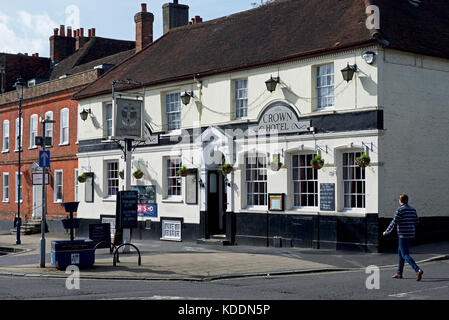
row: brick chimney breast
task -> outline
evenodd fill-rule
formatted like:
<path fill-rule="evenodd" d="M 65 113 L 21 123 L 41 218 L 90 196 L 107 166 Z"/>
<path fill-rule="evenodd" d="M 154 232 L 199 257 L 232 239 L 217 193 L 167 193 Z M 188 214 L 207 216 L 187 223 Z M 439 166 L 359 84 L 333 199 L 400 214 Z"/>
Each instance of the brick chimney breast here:
<path fill-rule="evenodd" d="M 189 24 L 189 6 L 181 4 L 178 4 L 178 0 L 174 0 L 174 3 L 167 3 L 162 6 L 163 12 L 163 34 L 167 33 L 171 29 Z"/>
<path fill-rule="evenodd" d="M 68 32 L 68 36 L 65 35 L 65 26 L 61 25 L 59 29 L 55 27 L 53 34 L 50 38 L 50 53 L 51 61 L 57 63 L 61 61 L 71 55 L 75 52 L 75 48 L 76 42 L 75 38 L 71 37 L 71 29 L 72 28 L 68 27 L 67 32 Z"/>
<path fill-rule="evenodd" d="M 88 37 L 84 37 L 84 28 L 79 28 L 81 29 L 76 30 L 76 32 L 75 39 L 76 37 L 75 44 L 75 51 L 77 51 L 85 45 L 90 39 L 92 33 L 93 33 L 92 29 L 88 29 Z"/>
<path fill-rule="evenodd" d="M 139 52 L 145 47 L 153 42 L 153 29 L 154 15 L 147 11 L 147 6 L 144 2 L 141 5 L 141 12 L 137 13 L 134 18 L 136 25 L 136 52 Z"/>

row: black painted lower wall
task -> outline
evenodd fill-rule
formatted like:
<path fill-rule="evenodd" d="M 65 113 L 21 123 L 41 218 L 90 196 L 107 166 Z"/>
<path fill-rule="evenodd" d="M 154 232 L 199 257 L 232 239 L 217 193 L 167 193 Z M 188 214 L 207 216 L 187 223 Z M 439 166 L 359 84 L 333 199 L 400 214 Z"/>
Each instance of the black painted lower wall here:
<path fill-rule="evenodd" d="M 341 250 L 353 250 L 369 252 L 382 252 L 395 250 L 397 246 L 397 238 L 394 233 L 386 238 L 381 235 L 391 221 L 391 218 L 379 218 L 377 214 L 369 214 L 364 217 L 327 216 L 307 215 L 275 214 L 246 213 L 226 213 L 226 237 L 231 244 L 238 245 L 310 248 Z M 421 217 L 417 227 L 414 245 L 449 240 L 449 217 Z M 184 223 L 182 217 L 182 241 L 189 242 L 195 242 L 201 238 L 208 238 L 207 221 L 207 212 L 202 212 L 200 216 L 200 224 L 192 224 Z M 162 236 L 161 222 L 146 221 L 146 222 L 139 221 L 137 229 L 133 229 L 132 238 L 138 240 L 160 240 Z M 76 232 L 76 238 L 89 238 L 89 225 L 100 223 L 100 219 L 81 219 L 80 227 Z M 66 234 L 66 230 L 62 226 L 61 221 L 47 220 L 47 232 L 62 234 Z M 0 230 L 5 231 L 13 229 L 13 222 L 0 220 Z"/>
<path fill-rule="evenodd" d="M 369 214 L 365 217 L 323 216 L 292 215 L 281 214 L 234 213 L 235 233 L 235 245 L 250 245 L 284 247 L 301 247 L 321 249 L 348 250 L 354 250 L 366 252 L 382 252 L 393 250 L 397 247 L 397 237 L 393 234 L 387 237 L 381 235 L 392 219 L 379 218 L 377 214 Z M 416 231 L 415 245 L 430 242 L 449 240 L 449 217 L 422 217 Z"/>

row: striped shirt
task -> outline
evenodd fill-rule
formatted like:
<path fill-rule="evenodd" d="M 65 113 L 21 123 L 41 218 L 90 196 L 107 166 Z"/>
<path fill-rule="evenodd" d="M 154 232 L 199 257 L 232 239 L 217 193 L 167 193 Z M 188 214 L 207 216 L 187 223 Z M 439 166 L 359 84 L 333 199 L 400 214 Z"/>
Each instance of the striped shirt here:
<path fill-rule="evenodd" d="M 397 224 L 397 229 L 398 237 L 403 238 L 415 238 L 415 226 L 418 222 L 418 218 L 416 210 L 412 207 L 407 204 L 400 206 L 397 210 L 393 219 L 389 226 L 385 232 L 389 235 Z"/>

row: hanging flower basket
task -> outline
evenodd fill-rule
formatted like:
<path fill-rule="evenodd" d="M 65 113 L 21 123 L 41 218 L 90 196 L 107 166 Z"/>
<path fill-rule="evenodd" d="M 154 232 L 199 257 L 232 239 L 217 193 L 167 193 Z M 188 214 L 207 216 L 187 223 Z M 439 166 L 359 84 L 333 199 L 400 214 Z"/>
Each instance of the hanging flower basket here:
<path fill-rule="evenodd" d="M 362 155 L 360 157 L 356 158 L 356 163 L 359 167 L 363 168 L 367 167 L 370 163 L 370 158 L 366 153 L 362 153 Z"/>
<path fill-rule="evenodd" d="M 140 168 L 138 168 L 133 174 L 133 176 L 137 179 L 142 179 L 144 175 L 144 174 Z"/>
<path fill-rule="evenodd" d="M 189 169 L 187 167 L 183 166 L 177 171 L 177 175 L 178 175 L 182 177 L 186 177 L 189 173 Z"/>
<path fill-rule="evenodd" d="M 319 154 L 315 156 L 313 160 L 311 160 L 310 164 L 313 169 L 315 169 L 319 170 L 323 168 L 324 164 L 324 160 L 321 159 L 321 155 Z"/>
<path fill-rule="evenodd" d="M 81 174 L 81 175 L 77 177 L 79 183 L 85 183 L 87 179 L 87 175 L 84 173 Z"/>
<path fill-rule="evenodd" d="M 278 157 L 274 157 L 271 163 L 270 162 L 270 167 L 272 171 L 279 171 L 281 168 L 282 167 L 282 163 L 280 162 Z"/>
<path fill-rule="evenodd" d="M 123 181 L 124 177 L 124 170 L 121 170 L 119 173 L 119 176 Z"/>
<path fill-rule="evenodd" d="M 226 163 L 220 167 L 220 169 L 223 175 L 227 175 L 231 173 L 232 173 L 233 169 L 232 165 L 228 163 Z"/>

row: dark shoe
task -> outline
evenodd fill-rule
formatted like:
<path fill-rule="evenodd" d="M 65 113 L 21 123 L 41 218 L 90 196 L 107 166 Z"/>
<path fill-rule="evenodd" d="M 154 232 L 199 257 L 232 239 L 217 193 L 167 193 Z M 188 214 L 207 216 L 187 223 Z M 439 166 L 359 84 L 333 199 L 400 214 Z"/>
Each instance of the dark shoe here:
<path fill-rule="evenodd" d="M 421 270 L 420 269 L 417 273 L 417 281 L 420 281 L 422 279 L 423 271 Z"/>
<path fill-rule="evenodd" d="M 392 278 L 397 279 L 402 279 L 403 278 L 402 275 L 398 274 L 396 274 L 392 276 Z"/>

